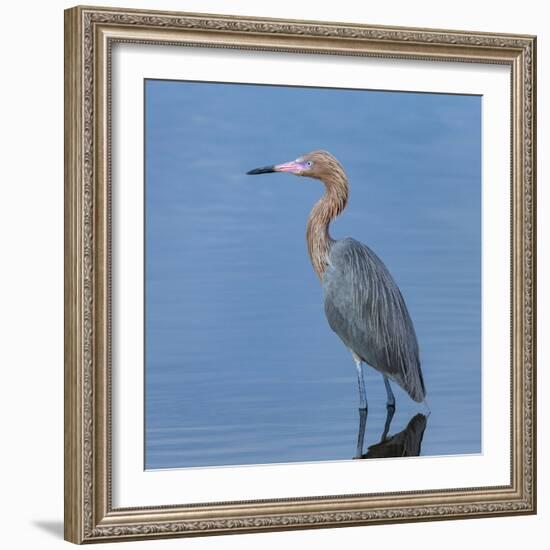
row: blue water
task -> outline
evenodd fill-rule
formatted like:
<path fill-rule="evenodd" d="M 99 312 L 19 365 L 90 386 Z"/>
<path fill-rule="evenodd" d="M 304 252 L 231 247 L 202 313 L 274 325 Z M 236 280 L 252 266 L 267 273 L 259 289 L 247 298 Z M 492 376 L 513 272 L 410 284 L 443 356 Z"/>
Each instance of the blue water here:
<path fill-rule="evenodd" d="M 325 321 L 320 285 L 310 265 L 305 242 L 305 223 L 312 205 L 323 194 L 320 182 L 284 174 L 244 175 L 251 168 L 289 160 L 318 147 L 329 150 L 343 163 L 350 181 L 350 202 L 345 212 L 331 225 L 333 238 L 351 236 L 368 244 L 385 262 L 402 290 L 417 332 L 431 413 L 421 441 L 421 455 L 465 454 L 481 452 L 481 98 L 470 96 L 213 84 L 147 80 L 146 85 L 146 318 L 145 453 L 147 469 L 349 459 L 355 456 L 359 422 L 356 373 L 352 357 Z M 370 368 L 367 383 L 369 410 L 366 421 L 365 448 L 380 441 L 386 416 L 384 384 L 381 376 Z M 396 386 L 397 409 L 388 434 L 403 431 L 413 416 L 425 410 Z"/>

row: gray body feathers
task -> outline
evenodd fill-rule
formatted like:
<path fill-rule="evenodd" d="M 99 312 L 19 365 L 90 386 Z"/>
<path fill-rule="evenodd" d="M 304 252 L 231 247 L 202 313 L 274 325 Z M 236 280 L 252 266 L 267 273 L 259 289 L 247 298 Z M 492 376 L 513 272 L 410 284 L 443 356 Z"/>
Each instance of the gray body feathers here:
<path fill-rule="evenodd" d="M 401 386 L 414 401 L 421 402 L 425 397 L 425 389 L 420 365 L 418 343 L 412 322 L 400 291 L 386 267 L 376 254 L 365 245 L 351 238 L 332 242 L 328 254 L 328 264 L 323 275 L 324 304 L 326 316 L 330 326 L 352 352 L 362 360 Z"/>

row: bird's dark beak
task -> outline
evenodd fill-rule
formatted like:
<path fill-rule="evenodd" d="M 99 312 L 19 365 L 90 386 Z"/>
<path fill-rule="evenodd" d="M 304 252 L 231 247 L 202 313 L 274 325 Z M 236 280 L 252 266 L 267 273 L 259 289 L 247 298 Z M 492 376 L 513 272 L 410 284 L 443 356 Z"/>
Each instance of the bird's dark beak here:
<path fill-rule="evenodd" d="M 286 163 L 275 165 L 268 166 L 261 168 L 254 169 L 247 172 L 248 175 L 253 175 L 265 173 L 278 172 L 283 172 L 295 174 L 299 174 L 305 168 L 305 164 L 301 162 L 296 161 L 292 161 Z"/>
<path fill-rule="evenodd" d="M 259 174 L 275 172 L 275 170 L 276 172 L 275 165 L 270 165 L 272 166 L 268 166 L 251 170 L 246 173 L 248 175 L 255 175 Z"/>

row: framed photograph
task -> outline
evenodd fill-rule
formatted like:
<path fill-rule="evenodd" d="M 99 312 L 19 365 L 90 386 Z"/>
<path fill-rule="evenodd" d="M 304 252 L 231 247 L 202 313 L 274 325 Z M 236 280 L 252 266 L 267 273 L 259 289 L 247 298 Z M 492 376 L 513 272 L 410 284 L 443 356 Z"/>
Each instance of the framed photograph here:
<path fill-rule="evenodd" d="M 65 11 L 65 539 L 79 543 L 526 514 L 536 513 L 535 414 L 535 221 L 535 96 L 536 38 L 532 36 L 103 8 L 74 7 Z"/>

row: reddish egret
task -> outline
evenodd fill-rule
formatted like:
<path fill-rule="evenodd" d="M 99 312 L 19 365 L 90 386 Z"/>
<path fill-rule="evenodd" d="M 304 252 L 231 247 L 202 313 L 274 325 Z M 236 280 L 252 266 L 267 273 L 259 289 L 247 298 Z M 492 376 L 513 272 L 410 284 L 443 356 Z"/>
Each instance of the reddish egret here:
<path fill-rule="evenodd" d="M 351 238 L 336 240 L 332 239 L 329 232 L 329 223 L 345 209 L 348 198 L 348 179 L 339 161 L 326 151 L 314 151 L 290 162 L 255 169 L 246 173 L 251 175 L 275 172 L 282 172 L 319 179 L 325 185 L 325 194 L 314 206 L 308 218 L 306 236 L 309 255 L 314 269 L 321 282 L 324 293 L 324 308 L 329 325 L 351 352 L 356 364 L 359 387 L 360 409 L 367 409 L 364 366 L 369 365 L 382 374 L 386 388 L 388 409 L 395 409 L 395 400 L 389 379 L 403 388 L 413 400 L 420 402 L 425 399 L 425 389 L 420 365 L 418 345 L 415 331 L 401 292 L 384 264 L 373 251 L 363 244 Z"/>

